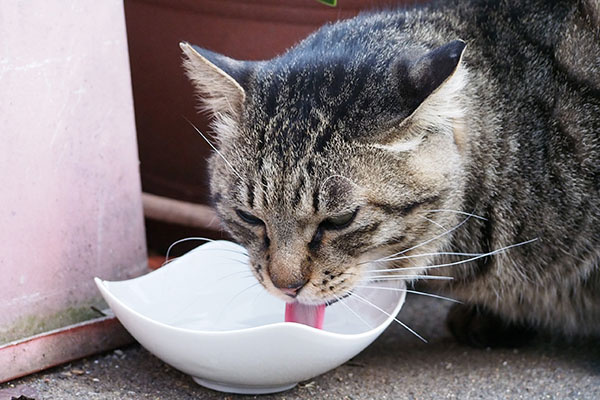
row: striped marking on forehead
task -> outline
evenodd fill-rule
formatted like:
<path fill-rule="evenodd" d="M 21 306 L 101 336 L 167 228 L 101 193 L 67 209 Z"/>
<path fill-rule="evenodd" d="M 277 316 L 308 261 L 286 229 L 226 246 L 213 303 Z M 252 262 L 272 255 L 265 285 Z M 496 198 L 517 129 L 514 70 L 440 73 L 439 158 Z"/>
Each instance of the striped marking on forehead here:
<path fill-rule="evenodd" d="M 268 207 L 271 201 L 269 193 L 272 189 L 266 176 L 258 174 L 254 174 L 248 181 L 248 182 L 245 186 L 245 193 L 244 195 L 245 203 L 249 209 L 257 209 L 261 208 L 264 209 Z"/>
<path fill-rule="evenodd" d="M 254 111 L 249 117 L 248 123 L 257 129 L 258 154 L 263 156 L 275 154 L 286 160 L 288 165 L 297 161 L 299 157 L 309 153 L 321 153 L 336 134 L 350 136 L 357 133 L 344 130 L 353 130 L 349 125 L 364 124 L 375 117 L 371 111 L 374 95 L 377 99 L 377 93 L 373 93 L 374 77 L 374 58 L 364 58 L 358 63 L 353 60 L 326 60 L 322 62 L 313 60 L 307 65 L 301 59 L 299 68 L 294 64 L 282 66 L 265 74 L 263 78 L 258 80 L 256 91 L 252 97 Z M 365 129 L 354 129 L 359 132 Z"/>
<path fill-rule="evenodd" d="M 271 203 L 285 204 L 291 207 L 298 207 L 305 203 L 310 204 L 314 213 L 321 207 L 318 190 L 313 184 L 316 171 L 313 158 L 321 156 L 334 138 L 342 140 L 349 135 L 345 130 L 350 129 L 349 122 L 360 114 L 368 114 L 369 96 L 367 88 L 371 76 L 369 63 L 362 65 L 354 65 L 349 71 L 346 65 L 319 65 L 315 70 L 287 71 L 280 76 L 271 75 L 261 81 L 252 99 L 255 108 L 248 117 L 247 124 L 256 131 L 256 155 L 255 170 L 257 175 L 246 190 L 250 192 L 246 196 L 248 207 L 266 207 Z M 261 182 L 266 193 L 260 196 L 256 190 Z"/>
<path fill-rule="evenodd" d="M 256 171 L 243 187 L 244 192 L 241 196 L 245 205 L 251 209 L 288 209 L 317 211 L 319 194 L 316 182 L 314 162 L 310 156 L 300 159 L 295 166 L 283 170 L 269 160 L 262 163 L 263 168 Z"/>

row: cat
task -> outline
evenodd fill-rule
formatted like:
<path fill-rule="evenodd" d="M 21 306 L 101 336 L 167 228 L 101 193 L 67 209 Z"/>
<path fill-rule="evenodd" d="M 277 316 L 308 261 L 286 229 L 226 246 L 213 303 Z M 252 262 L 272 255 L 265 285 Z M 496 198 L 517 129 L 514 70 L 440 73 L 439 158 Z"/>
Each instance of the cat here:
<path fill-rule="evenodd" d="M 254 275 L 269 292 L 285 300 L 313 304 L 330 303 L 350 294 L 354 287 L 385 267 L 395 276 L 448 276 L 453 280 L 432 280 L 438 289 L 465 303 L 451 309 L 447 323 L 457 339 L 475 346 L 517 346 L 541 329 L 563 335 L 598 335 L 600 331 L 600 3 L 596 1 L 488 0 L 465 1 L 453 0 L 414 8 L 365 13 L 351 19 L 326 25 L 283 54 L 267 61 L 240 61 L 182 42 L 185 69 L 200 97 L 201 109 L 214 117 L 212 125 L 218 144 L 209 161 L 210 187 L 216 209 L 229 233 L 248 250 Z"/>

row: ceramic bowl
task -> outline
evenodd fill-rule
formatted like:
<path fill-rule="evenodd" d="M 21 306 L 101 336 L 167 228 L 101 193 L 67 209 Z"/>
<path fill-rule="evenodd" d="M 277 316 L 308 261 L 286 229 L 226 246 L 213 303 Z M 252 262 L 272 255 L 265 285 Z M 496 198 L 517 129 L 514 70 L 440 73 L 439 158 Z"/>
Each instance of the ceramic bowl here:
<path fill-rule="evenodd" d="M 373 307 L 354 295 L 327 307 L 322 330 L 296 323 L 284 322 L 285 303 L 266 292 L 251 274 L 244 248 L 228 241 L 214 241 L 201 246 L 157 270 L 137 278 L 123 281 L 105 281 L 95 278 L 98 288 L 116 316 L 125 327 L 146 349 L 171 366 L 190 375 L 199 384 L 218 391 L 249 394 L 273 393 L 291 388 L 298 382 L 312 378 L 340 365 L 359 353 L 382 333 L 399 311 L 404 301 L 403 283 L 399 281 L 378 282 L 379 287 L 386 285 L 392 290 L 361 288 L 355 292 L 374 305 Z"/>

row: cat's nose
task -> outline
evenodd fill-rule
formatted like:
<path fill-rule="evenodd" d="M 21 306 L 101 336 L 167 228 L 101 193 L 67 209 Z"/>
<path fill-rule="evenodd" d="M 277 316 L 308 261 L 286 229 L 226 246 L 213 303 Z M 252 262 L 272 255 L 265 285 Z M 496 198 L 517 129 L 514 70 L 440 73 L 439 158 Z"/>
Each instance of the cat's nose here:
<path fill-rule="evenodd" d="M 296 297 L 298 293 L 306 283 L 306 279 L 302 281 L 298 281 L 284 286 L 279 286 L 274 282 L 275 287 L 276 287 L 282 292 L 287 295 L 291 297 Z"/>

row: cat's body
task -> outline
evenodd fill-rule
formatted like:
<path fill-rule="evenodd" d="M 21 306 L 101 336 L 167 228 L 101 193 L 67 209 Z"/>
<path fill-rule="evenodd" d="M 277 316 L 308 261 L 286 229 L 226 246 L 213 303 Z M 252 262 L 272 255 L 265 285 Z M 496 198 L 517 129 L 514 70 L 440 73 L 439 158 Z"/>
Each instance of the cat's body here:
<path fill-rule="evenodd" d="M 440 289 L 514 323 L 533 325 L 569 334 L 600 334 L 600 6 L 596 0 L 551 2 L 533 1 L 442 2 L 440 7 L 370 14 L 325 27 L 273 61 L 238 62 L 216 54 L 185 46 L 188 73 L 204 97 L 204 106 L 217 117 L 215 125 L 221 154 L 211 157 L 211 186 L 218 210 L 232 235 L 248 248 L 256 276 L 274 294 L 308 303 L 328 302 L 344 296 L 360 281 L 369 277 L 368 269 L 398 268 L 394 274 L 438 274 L 455 278 L 440 285 Z M 536 240 L 494 255 L 443 268 L 413 269 L 419 267 L 463 260 L 469 256 L 423 254 L 444 252 L 485 253 L 531 240 Z M 401 256 L 418 256 L 386 263 L 369 261 L 402 251 Z"/>
<path fill-rule="evenodd" d="M 469 129 L 471 162 L 462 210 L 485 216 L 488 221 L 476 220 L 466 222 L 469 226 L 454 233 L 452 247 L 453 251 L 486 252 L 534 238 L 538 241 L 493 257 L 478 260 L 462 268 L 451 267 L 442 271 L 456 278 L 449 286 L 450 293 L 467 302 L 481 305 L 512 320 L 528 322 L 571 334 L 600 333 L 600 22 L 597 15 L 588 11 L 586 20 L 576 2 L 523 2 L 512 9 L 503 2 L 489 1 L 474 7 L 464 2 L 453 25 L 457 30 L 454 34 L 469 43 L 463 60 L 469 69 L 474 90 L 470 96 L 472 108 L 464 115 L 477 129 Z M 427 19 L 436 20 L 436 14 L 428 14 Z"/>

